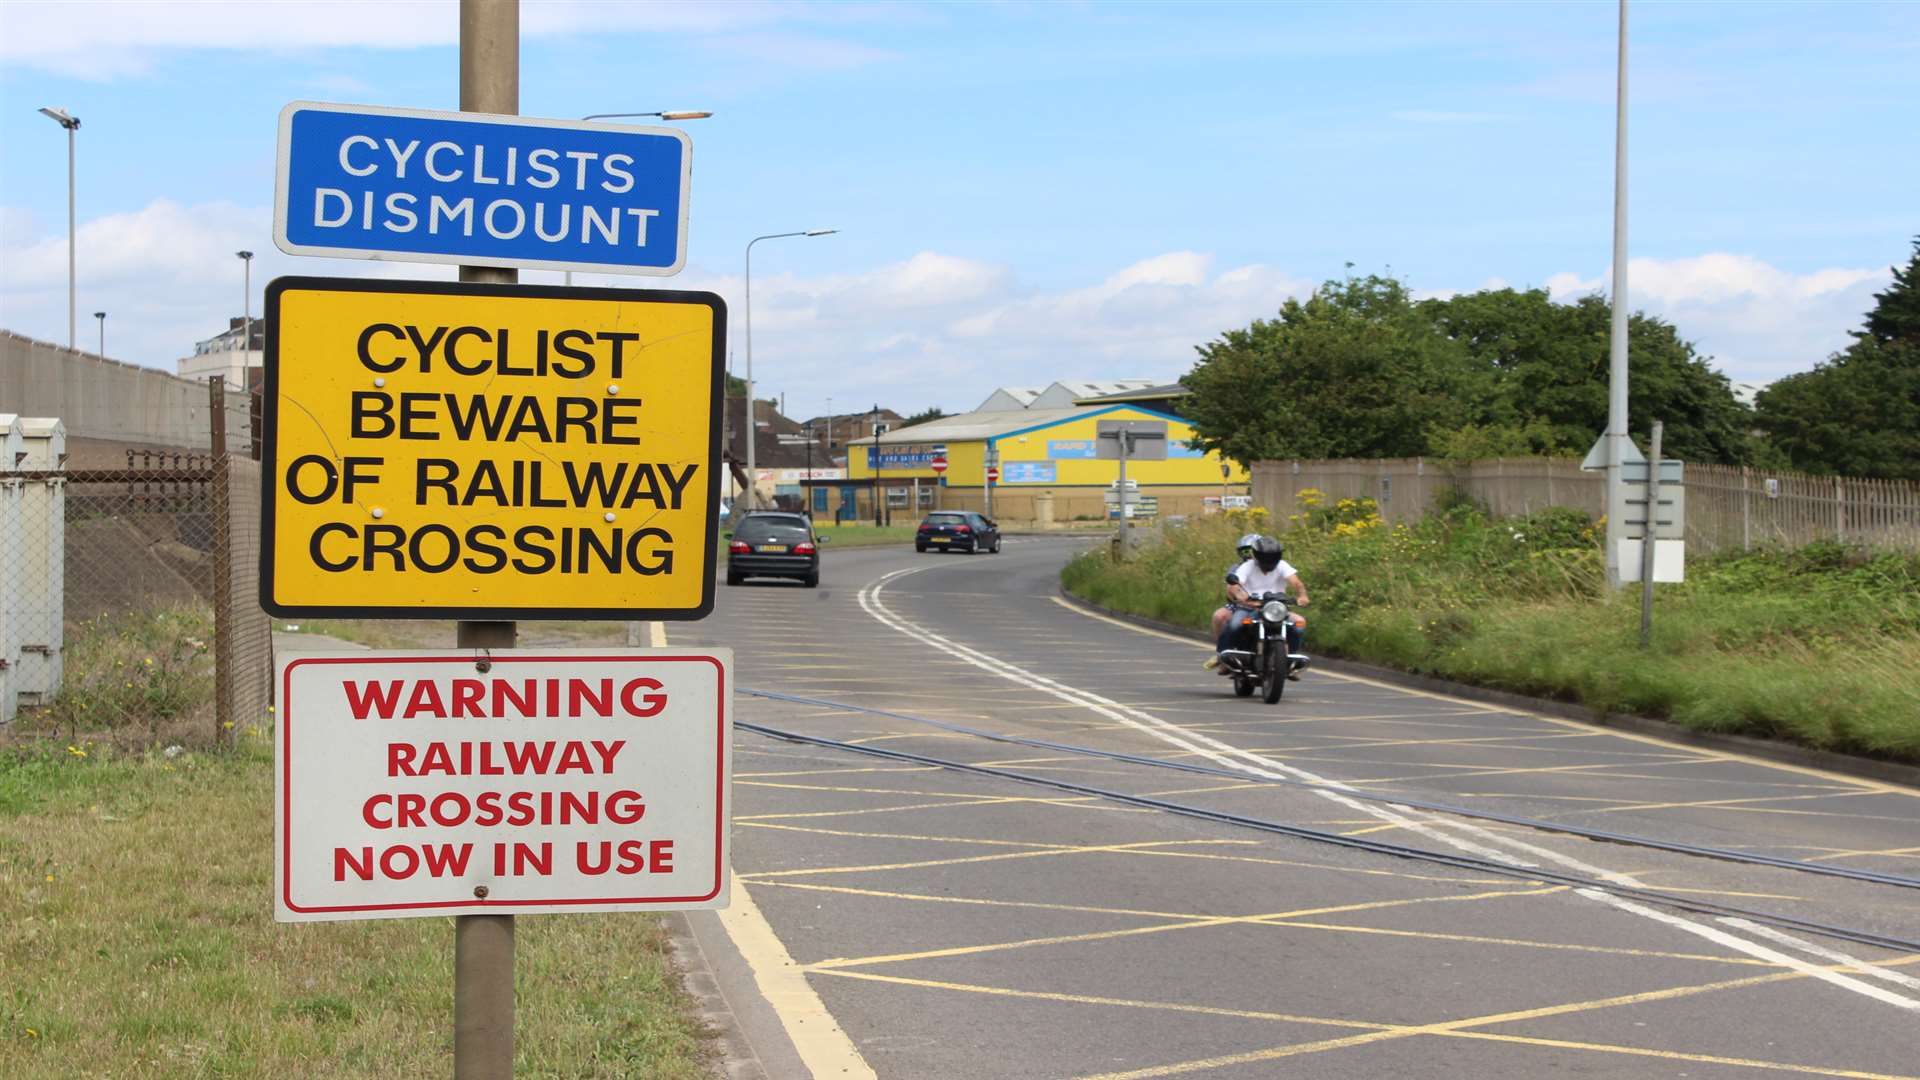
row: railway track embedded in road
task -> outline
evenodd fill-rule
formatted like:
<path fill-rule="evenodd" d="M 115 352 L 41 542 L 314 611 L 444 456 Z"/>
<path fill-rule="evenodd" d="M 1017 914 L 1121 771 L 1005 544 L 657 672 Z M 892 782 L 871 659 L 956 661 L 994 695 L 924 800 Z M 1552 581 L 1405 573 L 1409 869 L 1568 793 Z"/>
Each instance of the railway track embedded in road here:
<path fill-rule="evenodd" d="M 737 720 L 735 727 L 777 740 L 1006 780 L 1329 845 L 1605 894 L 1728 920 L 1740 920 L 1891 950 L 1920 954 L 1920 941 L 1688 897 L 1635 885 L 1480 856 L 1427 849 L 1248 816 L 990 766 L 834 739 Z M 934 719 L 831 700 L 742 688 L 738 692 L 763 699 L 856 712 L 908 721 L 986 740 L 1089 756 L 1131 764 L 1322 791 L 1334 790 L 1343 796 L 1536 828 L 1620 844 L 1906 888 L 1920 888 L 1919 879 L 1596 830 L 1432 802 L 1360 792 L 1351 787 L 1311 783 L 985 731 Z"/>
<path fill-rule="evenodd" d="M 1920 889 L 1920 878 L 1641 836 L 1402 796 L 1373 793 L 1344 784 L 1318 783 L 1244 771 L 1004 734 L 901 712 L 784 693 L 740 688 L 737 692 L 770 700 L 853 711 L 916 723 L 987 740 L 1178 771 L 1311 790 L 1333 790 L 1348 798 L 1411 808 L 1575 836 L 1591 840 L 1720 860 L 1848 879 L 1901 888 Z"/>

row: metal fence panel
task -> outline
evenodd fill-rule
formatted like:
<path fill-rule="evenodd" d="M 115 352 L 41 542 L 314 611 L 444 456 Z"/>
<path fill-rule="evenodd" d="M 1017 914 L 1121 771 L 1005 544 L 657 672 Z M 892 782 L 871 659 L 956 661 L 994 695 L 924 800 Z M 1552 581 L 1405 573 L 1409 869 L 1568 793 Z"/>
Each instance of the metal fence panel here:
<path fill-rule="evenodd" d="M 1920 548 L 1920 483 L 1876 479 L 1848 479 L 1716 465 L 1687 464 L 1686 525 L 1691 551 L 1708 552 L 1769 546 L 1799 546 L 1819 540 L 1834 539 L 1885 547 Z M 1551 506 L 1575 507 L 1596 518 L 1604 513 L 1605 474 L 1583 470 L 1575 459 L 1519 458 L 1453 463 L 1418 459 L 1259 461 L 1251 468 L 1254 500 L 1281 519 L 1299 511 L 1298 492 L 1314 488 L 1330 499 L 1369 497 L 1378 501 L 1382 517 L 1390 521 L 1412 521 L 1433 510 L 1444 492 L 1456 491 L 1501 516 L 1523 515 Z"/>

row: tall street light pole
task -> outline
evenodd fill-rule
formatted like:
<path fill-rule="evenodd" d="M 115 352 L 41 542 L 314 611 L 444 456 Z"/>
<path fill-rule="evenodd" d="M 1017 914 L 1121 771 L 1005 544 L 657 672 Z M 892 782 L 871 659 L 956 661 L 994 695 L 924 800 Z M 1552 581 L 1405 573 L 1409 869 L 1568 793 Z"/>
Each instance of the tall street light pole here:
<path fill-rule="evenodd" d="M 1627 129 L 1628 77 L 1627 0 L 1619 0 L 1618 15 L 1616 133 L 1609 398 L 1606 464 L 1606 566 L 1610 586 L 1623 587 L 1620 562 L 1622 541 L 1627 537 L 1626 525 L 1617 511 L 1623 478 L 1622 469 L 1628 443 L 1628 342 L 1629 326 L 1627 244 Z"/>
<path fill-rule="evenodd" d="M 61 125 L 68 133 L 69 287 L 69 349 L 77 352 L 76 309 L 75 290 L 76 276 L 75 240 L 75 133 L 80 125 L 80 120 L 61 108 L 43 107 L 37 110 Z"/>
<path fill-rule="evenodd" d="M 103 311 L 98 311 L 93 313 L 98 321 L 99 329 L 99 349 L 98 354 L 101 358 L 105 358 L 104 341 L 104 328 L 107 312 Z"/>
<path fill-rule="evenodd" d="M 696 110 L 669 110 L 665 111 L 593 114 L 581 117 L 581 121 L 589 121 L 626 118 L 655 118 L 667 121 L 678 121 L 709 118 L 714 115 L 712 111 Z M 572 282 L 572 270 L 564 272 L 564 284 L 570 286 Z"/>
<path fill-rule="evenodd" d="M 248 385 L 246 370 L 250 362 L 251 337 L 250 300 L 250 267 L 254 252 L 243 250 L 235 253 L 243 262 L 243 328 L 241 367 L 241 382 L 243 387 Z"/>
<path fill-rule="evenodd" d="M 751 327 L 751 254 L 754 245 L 764 240 L 793 237 L 816 237 L 837 233 L 837 229 L 817 229 L 811 229 L 758 236 L 748 242 L 745 253 L 744 296 L 744 331 L 746 359 L 746 465 L 748 488 L 748 510 L 756 507 L 758 499 L 756 464 L 756 434 Z"/>

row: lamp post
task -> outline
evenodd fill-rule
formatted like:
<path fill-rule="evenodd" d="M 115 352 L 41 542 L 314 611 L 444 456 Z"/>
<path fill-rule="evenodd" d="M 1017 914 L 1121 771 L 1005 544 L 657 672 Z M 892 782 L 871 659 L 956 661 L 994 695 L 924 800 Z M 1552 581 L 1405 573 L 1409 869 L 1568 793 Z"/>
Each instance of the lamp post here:
<path fill-rule="evenodd" d="M 38 111 L 61 125 L 68 133 L 69 257 L 69 350 L 77 350 L 75 283 L 76 279 L 75 238 L 75 134 L 81 121 L 62 108 L 42 107 Z"/>
<path fill-rule="evenodd" d="M 875 519 L 875 524 L 877 528 L 882 526 L 882 503 L 884 496 L 881 484 L 879 439 L 881 433 L 878 418 L 879 407 L 876 403 L 871 414 L 871 422 L 873 438 L 873 445 L 870 457 L 870 469 L 873 474 Z"/>
<path fill-rule="evenodd" d="M 758 502 L 757 476 L 755 469 L 757 433 L 756 427 L 751 335 L 751 253 L 754 245 L 764 240 L 794 237 L 817 237 L 836 233 L 838 229 L 821 229 L 817 228 L 757 236 L 749 241 L 745 250 L 744 297 L 744 333 L 746 357 L 746 372 L 745 376 L 747 407 L 746 453 L 747 457 L 748 508 L 752 509 Z"/>
<path fill-rule="evenodd" d="M 710 118 L 714 115 L 712 111 L 696 110 L 669 110 L 666 111 L 591 114 L 581 117 L 582 121 L 590 121 L 621 118 L 655 118 L 667 121 L 677 121 Z M 564 272 L 564 284 L 570 286 L 572 282 L 572 270 Z"/>
<path fill-rule="evenodd" d="M 249 358 L 251 346 L 250 294 L 250 267 L 254 252 L 243 250 L 235 253 L 243 261 L 243 335 L 241 345 L 241 386 L 247 385 L 246 369 L 249 365 Z"/>
<path fill-rule="evenodd" d="M 1604 562 L 1611 587 L 1624 587 L 1619 560 L 1621 543 L 1627 536 L 1626 524 L 1615 510 L 1623 481 L 1623 465 L 1629 444 L 1628 389 L 1628 339 L 1629 329 L 1627 245 L 1627 106 L 1628 82 L 1627 59 L 1627 0 L 1619 0 L 1618 15 L 1616 130 L 1612 292 L 1611 297 L 1609 407 L 1606 435 L 1606 556 Z M 1642 556 L 1651 551 L 1651 524 Z M 1650 491 L 1657 491 L 1657 477 L 1652 477 Z"/>
<path fill-rule="evenodd" d="M 98 311 L 93 313 L 98 321 L 99 329 L 99 341 L 98 354 L 101 358 L 105 359 L 104 342 L 104 327 L 107 313 L 104 311 Z"/>

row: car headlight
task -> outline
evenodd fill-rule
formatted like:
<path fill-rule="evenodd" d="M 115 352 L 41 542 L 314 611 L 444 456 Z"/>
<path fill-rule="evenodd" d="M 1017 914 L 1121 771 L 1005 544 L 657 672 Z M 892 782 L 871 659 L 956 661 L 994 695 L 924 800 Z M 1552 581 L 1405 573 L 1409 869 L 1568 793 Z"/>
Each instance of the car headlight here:
<path fill-rule="evenodd" d="M 1269 622 L 1279 622 L 1286 616 L 1286 608 L 1283 602 L 1276 600 L 1270 600 L 1263 605 L 1261 612 L 1262 618 Z"/>

